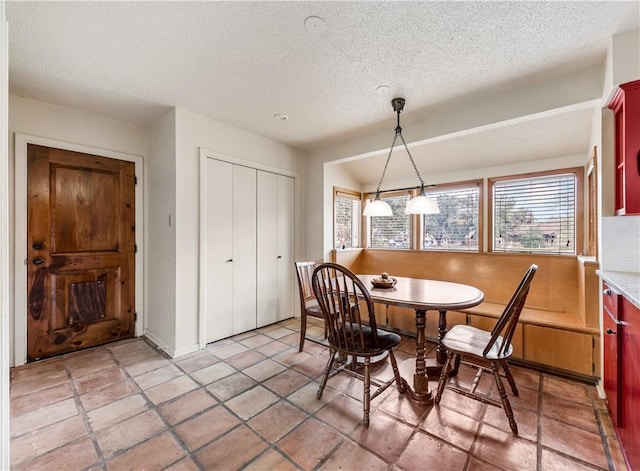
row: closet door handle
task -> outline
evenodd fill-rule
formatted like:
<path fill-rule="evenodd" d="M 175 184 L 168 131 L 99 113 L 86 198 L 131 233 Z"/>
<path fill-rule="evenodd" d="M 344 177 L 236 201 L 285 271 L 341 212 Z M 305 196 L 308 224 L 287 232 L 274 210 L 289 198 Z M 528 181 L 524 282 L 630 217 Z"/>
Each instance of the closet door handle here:
<path fill-rule="evenodd" d="M 227 263 L 233 262 L 233 259 L 230 259 L 226 260 L 226 264 Z"/>
<path fill-rule="evenodd" d="M 278 255 L 280 256 L 277 256 L 277 259 L 282 259 L 282 256 Z"/>

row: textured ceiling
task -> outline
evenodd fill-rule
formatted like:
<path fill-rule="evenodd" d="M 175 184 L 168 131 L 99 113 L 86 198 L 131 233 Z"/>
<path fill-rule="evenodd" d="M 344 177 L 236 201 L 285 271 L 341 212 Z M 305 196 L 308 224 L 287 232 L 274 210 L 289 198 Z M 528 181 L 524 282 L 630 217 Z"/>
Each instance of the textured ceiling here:
<path fill-rule="evenodd" d="M 417 116 L 440 106 L 463 106 L 465 101 L 484 94 L 505 92 L 602 65 L 611 35 L 639 27 L 638 2 L 180 2 L 6 2 L 10 36 L 10 92 L 20 95 L 145 126 L 174 105 L 303 149 L 393 126 L 394 116 L 388 101 L 395 96 L 407 97 L 406 116 Z M 311 15 L 322 18 L 327 28 L 306 29 L 304 20 Z M 486 145 L 501 138 L 490 133 L 482 138 Z M 387 95 L 375 92 L 381 84 L 390 87 Z M 273 118 L 279 112 L 290 117 L 284 122 Z"/>

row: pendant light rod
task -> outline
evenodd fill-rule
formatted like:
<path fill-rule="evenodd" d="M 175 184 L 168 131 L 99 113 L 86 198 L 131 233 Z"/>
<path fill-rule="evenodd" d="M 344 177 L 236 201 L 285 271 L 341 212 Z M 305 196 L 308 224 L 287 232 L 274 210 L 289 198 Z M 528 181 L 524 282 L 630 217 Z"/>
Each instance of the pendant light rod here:
<path fill-rule="evenodd" d="M 415 187 L 421 189 L 422 193 L 424 189 L 425 183 L 420 174 L 413 158 L 409 150 L 402 133 L 402 128 L 400 124 L 400 113 L 403 111 L 406 100 L 399 97 L 392 99 L 391 103 L 393 108 L 397 115 L 397 125 L 395 129 L 395 133 L 390 150 L 385 163 L 382 174 L 376 189 L 376 199 L 379 199 L 380 188 L 386 173 L 387 168 L 393 151 L 398 137 L 399 136 L 406 151 L 416 174 L 420 182 L 420 187 Z"/>
<path fill-rule="evenodd" d="M 384 190 L 385 193 L 401 191 L 414 190 L 420 190 L 422 187 L 422 185 L 416 185 L 418 186 L 413 186 L 407 187 L 388 189 Z M 424 184 L 424 188 L 434 188 L 438 185 L 434 184 L 428 184 L 430 185 Z M 375 192 L 373 192 L 364 192 L 362 193 L 371 194 Z"/>

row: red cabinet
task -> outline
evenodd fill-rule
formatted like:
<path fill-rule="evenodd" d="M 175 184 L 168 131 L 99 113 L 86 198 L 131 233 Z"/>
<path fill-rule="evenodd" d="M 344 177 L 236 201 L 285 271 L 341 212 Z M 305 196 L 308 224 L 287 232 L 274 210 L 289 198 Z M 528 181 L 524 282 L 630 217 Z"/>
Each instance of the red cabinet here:
<path fill-rule="evenodd" d="M 640 214 L 640 80 L 620 85 L 617 91 L 608 106 L 614 112 L 615 118 L 615 205 L 616 215 Z"/>
<path fill-rule="evenodd" d="M 621 393 L 622 425 L 617 429 L 630 469 L 640 469 L 640 310 L 626 299 L 622 298 L 621 308 L 622 312 L 622 332 L 620 339 L 622 344 L 621 353 L 622 364 L 621 369 L 622 389 Z"/>
<path fill-rule="evenodd" d="M 630 469 L 640 469 L 640 310 L 623 296 L 616 293 L 608 284 L 604 283 L 603 301 L 604 355 L 603 383 L 611 417 L 616 429 L 620 444 Z"/>

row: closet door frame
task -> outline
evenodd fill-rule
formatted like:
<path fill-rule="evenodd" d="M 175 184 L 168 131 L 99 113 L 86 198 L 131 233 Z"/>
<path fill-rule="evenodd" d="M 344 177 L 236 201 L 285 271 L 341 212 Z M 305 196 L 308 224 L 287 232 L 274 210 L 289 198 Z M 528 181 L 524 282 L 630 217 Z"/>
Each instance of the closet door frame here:
<path fill-rule="evenodd" d="M 207 328 L 207 321 L 206 309 L 208 301 L 207 284 L 208 277 L 206 264 L 207 256 L 207 192 L 208 194 L 206 167 L 207 159 L 214 159 L 229 163 L 294 178 L 294 195 L 299 194 L 299 175 L 295 172 L 230 155 L 206 148 L 199 147 L 200 212 L 199 218 L 200 224 L 199 251 L 199 325 L 198 342 L 201 349 L 206 348 Z M 296 255 L 298 235 L 297 231 L 298 211 L 300 210 L 294 200 L 293 222 L 294 232 L 292 253 Z"/>

